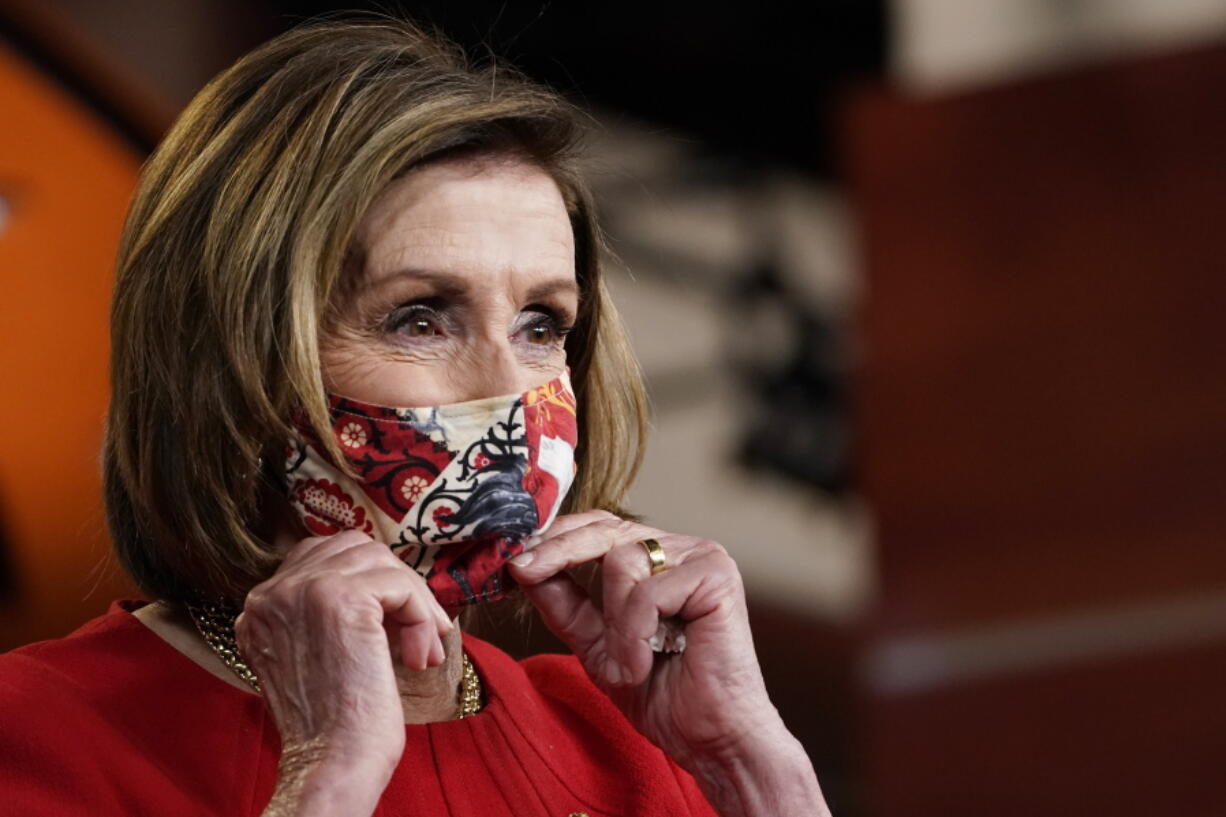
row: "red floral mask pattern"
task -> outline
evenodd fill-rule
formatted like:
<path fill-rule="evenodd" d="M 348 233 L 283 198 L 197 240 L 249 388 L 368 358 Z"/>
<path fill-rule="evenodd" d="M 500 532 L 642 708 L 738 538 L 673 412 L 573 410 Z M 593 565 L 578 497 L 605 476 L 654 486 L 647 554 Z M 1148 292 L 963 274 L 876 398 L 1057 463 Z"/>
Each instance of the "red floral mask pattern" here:
<path fill-rule="evenodd" d="M 525 550 L 524 540 L 550 526 L 575 476 L 574 451 L 578 441 L 576 402 L 567 371 L 545 384 L 523 393 L 424 408 L 398 408 L 373 405 L 334 395 L 328 396 L 333 436 L 357 479 L 349 478 L 335 465 L 306 423 L 298 423 L 302 438 L 287 451 L 286 485 L 289 501 L 308 530 L 317 536 L 358 529 L 385 543 L 423 576 L 442 605 L 455 606 L 500 598 L 513 586 L 504 563 Z"/>

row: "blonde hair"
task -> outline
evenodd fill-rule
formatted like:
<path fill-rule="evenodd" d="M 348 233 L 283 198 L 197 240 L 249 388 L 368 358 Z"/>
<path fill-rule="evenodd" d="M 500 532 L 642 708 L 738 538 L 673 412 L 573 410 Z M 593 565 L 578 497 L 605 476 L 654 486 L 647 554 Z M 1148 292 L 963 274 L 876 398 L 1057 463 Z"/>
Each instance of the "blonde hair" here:
<path fill-rule="evenodd" d="M 112 393 L 104 455 L 104 482 L 109 526 L 119 559 L 144 592 L 172 602 L 213 595 L 241 596 L 275 569 L 278 558 L 260 527 L 296 409 L 304 409 L 319 437 L 332 443 L 317 342 L 358 222 L 385 185 L 414 166 L 446 156 L 510 153 L 534 163 L 550 174 L 563 194 L 574 232 L 581 309 L 566 349 L 580 408 L 579 474 L 563 512 L 600 508 L 617 512 L 642 459 L 647 404 L 640 371 L 601 278 L 602 241 L 589 191 L 576 169 L 584 116 L 564 99 L 497 63 L 474 66 L 456 46 L 405 21 L 383 20 L 311 23 L 261 45 L 209 83 L 186 108 L 144 168 L 122 233 L 112 311 Z"/>

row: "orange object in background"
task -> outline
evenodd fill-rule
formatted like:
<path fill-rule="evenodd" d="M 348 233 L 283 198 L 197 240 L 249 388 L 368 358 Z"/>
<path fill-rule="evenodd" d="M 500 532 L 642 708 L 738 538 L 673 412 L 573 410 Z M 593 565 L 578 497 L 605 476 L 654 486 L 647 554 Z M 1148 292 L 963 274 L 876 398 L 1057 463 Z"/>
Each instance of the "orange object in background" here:
<path fill-rule="evenodd" d="M 0 565 L 8 574 L 0 584 L 0 651 L 32 640 L 60 636 L 104 609 L 111 598 L 134 592 L 111 556 L 101 503 L 99 458 L 108 388 L 108 311 L 118 237 L 142 156 L 80 102 L 0 42 L 0 276 L 0 389 L 0 546 L 5 549 Z"/>

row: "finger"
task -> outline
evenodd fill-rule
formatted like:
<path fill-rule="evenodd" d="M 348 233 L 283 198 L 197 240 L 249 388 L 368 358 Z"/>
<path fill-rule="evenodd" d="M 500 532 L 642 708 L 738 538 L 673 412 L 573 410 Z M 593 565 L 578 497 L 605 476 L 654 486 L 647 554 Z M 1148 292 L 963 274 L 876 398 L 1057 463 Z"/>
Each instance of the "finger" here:
<path fill-rule="evenodd" d="M 574 653 L 594 676 L 608 678 L 608 657 L 603 649 L 604 621 L 600 612 L 580 586 L 567 574 L 561 573 L 530 587 L 524 587 L 524 592 L 539 612 L 546 627 Z"/>
<path fill-rule="evenodd" d="M 240 612 L 235 619 L 233 626 L 236 642 L 241 650 L 245 651 L 252 642 L 253 637 L 251 624 L 249 619 L 244 612 Z"/>
<path fill-rule="evenodd" d="M 737 575 L 729 560 L 715 553 L 693 557 L 683 565 L 665 571 L 636 583 L 614 616 L 606 606 L 606 640 L 609 652 L 620 664 L 623 684 L 638 685 L 646 680 L 654 665 L 654 654 L 649 643 L 658 630 L 662 619 L 676 617 L 685 622 L 694 622 L 730 607 L 729 602 L 737 599 Z"/>
<path fill-rule="evenodd" d="M 602 597 L 606 613 L 616 611 L 627 595 L 637 583 L 651 576 L 653 563 L 640 538 L 632 542 L 615 546 L 604 558 L 602 564 Z M 666 569 L 676 568 L 698 555 L 714 549 L 723 550 L 718 545 L 696 537 L 656 532 L 655 541 L 663 551 Z"/>
<path fill-rule="evenodd" d="M 255 616 L 248 617 L 242 612 L 235 620 L 234 628 L 236 644 L 245 661 L 262 676 L 269 663 L 276 663 L 277 656 L 275 651 L 267 649 L 272 640 L 267 627 Z"/>
<path fill-rule="evenodd" d="M 615 545 L 606 555 L 602 564 L 602 593 L 606 601 L 606 607 L 610 603 L 614 605 L 621 601 L 635 584 L 651 576 L 653 562 L 641 540 L 648 537 L 639 537 L 632 541 Z M 693 537 L 656 532 L 654 539 L 664 553 L 665 568 L 674 568 L 687 561 L 699 540 Z"/>
<path fill-rule="evenodd" d="M 606 638 L 611 657 L 627 670 L 623 675 L 628 681 L 631 668 L 637 667 L 640 639 L 649 637 L 654 633 L 659 617 L 626 617 L 626 602 L 639 584 L 651 578 L 650 560 L 641 544 L 635 542 L 627 545 L 621 545 L 611 550 L 602 563 L 602 607 L 606 625 L 610 631 Z M 659 543 L 666 552 L 666 564 L 679 561 L 668 539 Z M 648 630 L 646 637 L 639 633 Z"/>
<path fill-rule="evenodd" d="M 534 538 L 543 541 L 595 521 L 618 521 L 622 519 L 609 511 L 594 509 L 574 514 L 560 515 L 556 517 L 550 527 Z"/>
<path fill-rule="evenodd" d="M 446 655 L 439 632 L 427 622 L 423 621 L 415 625 L 399 627 L 400 659 L 404 666 L 413 671 L 419 671 L 442 664 Z"/>
<path fill-rule="evenodd" d="M 278 569 L 279 572 L 302 567 L 356 545 L 371 541 L 371 537 L 359 531 L 349 530 L 330 537 L 315 537 L 302 540 L 289 550 Z"/>
<path fill-rule="evenodd" d="M 656 529 L 614 517 L 610 518 L 599 518 L 543 541 L 534 549 L 518 556 L 510 561 L 512 575 L 520 584 L 530 585 L 550 577 L 559 572 L 602 557 L 614 547 L 646 537 L 664 535 Z"/>
<path fill-rule="evenodd" d="M 427 624 L 440 636 L 448 634 L 453 627 L 453 623 L 419 575 L 402 563 L 375 567 L 346 576 L 343 580 L 354 593 L 369 594 L 377 598 L 384 611 L 385 622 L 405 627 Z"/>
<path fill-rule="evenodd" d="M 609 653 L 625 667 L 638 666 L 635 658 L 640 640 L 644 643 L 656 633 L 658 618 L 653 612 L 647 617 L 626 616 L 626 603 L 639 585 L 652 578 L 651 561 L 640 542 L 632 542 L 612 548 L 604 559 L 601 571 L 601 591 L 604 620 L 613 633 L 607 636 Z M 664 552 L 665 573 L 674 572 L 689 560 L 686 553 L 694 537 L 662 536 L 657 541 Z M 690 574 L 689 570 L 684 570 L 683 574 Z"/>
<path fill-rule="evenodd" d="M 446 654 L 445 647 L 441 639 L 433 637 L 431 633 L 425 632 L 425 643 L 424 647 L 426 652 L 425 667 L 427 668 L 440 666 L 444 663 Z M 416 628 L 412 631 L 406 630 L 402 630 L 402 634 L 419 632 L 421 628 Z M 402 651 L 403 649 L 404 641 L 402 637 Z"/>
<path fill-rule="evenodd" d="M 333 570 L 346 575 L 374 568 L 397 568 L 413 572 L 403 560 L 390 549 L 387 545 L 369 539 L 330 553 L 317 552 L 310 566 L 314 570 Z"/>

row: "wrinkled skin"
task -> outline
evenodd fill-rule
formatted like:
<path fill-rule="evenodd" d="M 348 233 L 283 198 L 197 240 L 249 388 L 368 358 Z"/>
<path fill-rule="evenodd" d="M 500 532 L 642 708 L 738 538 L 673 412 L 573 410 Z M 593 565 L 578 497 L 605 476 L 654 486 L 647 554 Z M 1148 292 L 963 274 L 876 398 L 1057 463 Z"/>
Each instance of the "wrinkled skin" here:
<path fill-rule="evenodd" d="M 408 406 L 443 404 L 526 390 L 558 375 L 565 366 L 564 335 L 578 311 L 573 238 L 561 195 L 547 173 L 515 160 L 448 161 L 416 169 L 390 186 L 365 216 L 356 238 L 361 264 L 320 340 L 326 388 L 367 403 Z M 734 562 L 718 543 L 621 520 L 603 510 L 558 517 L 533 550 L 509 568 L 545 621 L 640 731 L 693 773 L 721 814 L 824 814 L 825 808 L 811 767 L 767 697 L 753 648 L 741 580 Z M 280 783 L 266 814 L 370 814 L 404 750 L 403 724 L 454 717 L 459 666 L 458 630 L 419 577 L 381 544 L 353 531 L 328 538 L 306 538 L 287 520 L 278 535 L 288 555 L 274 577 L 253 589 L 235 629 L 239 643 L 260 679 L 283 745 Z M 647 644 L 662 617 L 683 621 L 688 645 L 681 655 L 655 656 Z M 594 561 L 598 566 L 603 606 L 597 607 L 567 570 Z M 670 569 L 652 577 L 640 538 L 658 539 Z"/>

